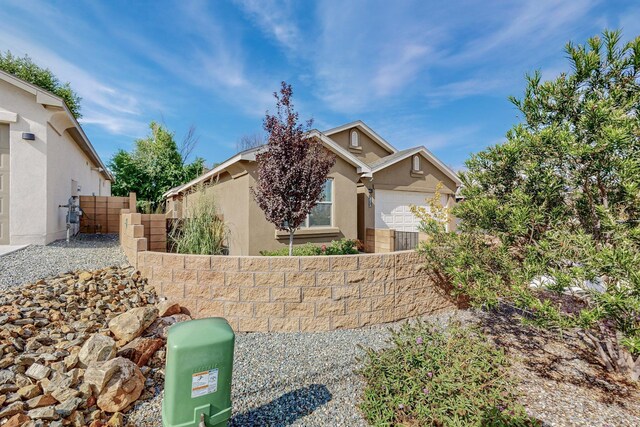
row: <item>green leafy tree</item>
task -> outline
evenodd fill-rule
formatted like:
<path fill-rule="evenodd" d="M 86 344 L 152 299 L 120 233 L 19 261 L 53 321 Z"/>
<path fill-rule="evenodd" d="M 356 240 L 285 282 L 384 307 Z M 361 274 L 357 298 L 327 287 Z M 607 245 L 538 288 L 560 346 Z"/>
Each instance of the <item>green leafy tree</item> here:
<path fill-rule="evenodd" d="M 488 149 L 475 155 L 467 162 L 468 172 L 463 173 L 463 196 L 467 199 L 456 212 L 467 227 L 509 234 L 512 238 L 531 242 L 538 239 L 546 231 L 560 225 L 590 233 L 598 243 L 606 243 L 613 230 L 609 227 L 617 221 L 622 221 L 633 227 L 640 217 L 640 123 L 637 111 L 640 101 L 640 37 L 621 46 L 619 31 L 605 31 L 602 38 L 593 36 L 585 45 L 577 46 L 569 43 L 566 48 L 574 72 L 561 75 L 553 81 L 542 82 L 539 72 L 527 77 L 528 83 L 523 100 L 511 99 L 526 120 L 509 131 L 506 143 Z"/>
<path fill-rule="evenodd" d="M 607 369 L 620 371 L 637 381 L 640 375 L 640 187 L 640 37 L 623 44 L 619 31 L 605 31 L 602 37 L 593 37 L 583 45 L 568 44 L 566 49 L 573 71 L 543 83 L 539 73 L 528 76 L 524 98 L 511 100 L 525 119 L 508 132 L 506 142 L 489 148 L 471 157 L 466 163 L 468 170 L 462 174 L 464 202 L 454 208 L 454 215 L 462 219 L 461 234 L 437 234 L 423 249 L 436 277 L 457 295 L 477 305 L 513 304 L 523 309 L 538 323 L 549 326 L 581 326 L 585 340 L 593 349 Z M 568 291 L 579 298 L 566 298 Z M 556 301 L 571 301 L 567 305 Z"/>
<path fill-rule="evenodd" d="M 110 161 L 109 166 L 115 177 L 115 181 L 112 186 L 112 194 L 123 196 L 135 191 L 139 199 L 150 202 L 152 208 L 156 208 L 162 200 L 162 196 L 167 190 L 196 178 L 202 173 L 204 162 L 203 158 L 197 158 L 191 163 L 186 162 L 175 141 L 174 134 L 161 125 L 151 121 L 150 126 L 151 134 L 145 138 L 136 140 L 134 149 L 130 152 L 119 150 Z"/>
<path fill-rule="evenodd" d="M 61 83 L 55 75 L 47 68 L 43 68 L 34 63 L 32 59 L 27 55 L 20 57 L 14 56 L 9 50 L 4 53 L 0 52 L 0 69 L 50 92 L 62 98 L 65 102 L 71 113 L 77 118 L 81 118 L 80 107 L 81 98 L 77 94 L 71 87 L 69 83 Z"/>

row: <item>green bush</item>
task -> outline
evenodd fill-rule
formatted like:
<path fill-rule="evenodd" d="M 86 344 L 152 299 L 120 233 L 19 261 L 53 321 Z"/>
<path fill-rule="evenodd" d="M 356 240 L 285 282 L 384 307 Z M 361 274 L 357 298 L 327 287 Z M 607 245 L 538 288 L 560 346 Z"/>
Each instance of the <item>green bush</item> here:
<path fill-rule="evenodd" d="M 328 245 L 323 245 L 319 246 L 312 243 L 307 243 L 303 245 L 294 247 L 293 252 L 293 256 L 305 256 L 328 255 L 337 255 L 358 254 L 357 241 L 349 239 L 342 239 L 338 241 L 333 241 Z M 260 254 L 264 256 L 289 256 L 288 247 L 287 247 L 271 251 L 260 251 Z"/>
<path fill-rule="evenodd" d="M 391 339 L 392 347 L 381 351 L 367 350 L 364 367 L 361 371 L 367 383 L 360 408 L 370 424 L 377 426 L 411 425 L 432 426 L 536 426 L 540 423 L 528 417 L 523 407 L 516 403 L 515 386 L 507 371 L 509 363 L 503 351 L 494 347 L 474 328 L 462 327 L 459 322 L 453 322 L 445 329 L 429 323 L 419 322 L 415 325 L 405 324 L 400 331 L 394 332 Z"/>
<path fill-rule="evenodd" d="M 293 247 L 293 256 L 312 256 L 321 254 L 321 248 L 318 246 L 311 243 L 307 243 L 300 246 Z M 279 249 L 271 251 L 260 251 L 260 254 L 264 256 L 289 256 L 289 247 L 284 247 Z"/>
<path fill-rule="evenodd" d="M 583 45 L 568 44 L 566 49 L 572 70 L 544 83 L 539 72 L 528 76 L 523 99 L 511 98 L 524 120 L 507 132 L 506 141 L 475 154 L 465 163 L 467 168 L 460 176 L 463 183 L 460 193 L 464 201 L 453 208 L 453 215 L 460 220 L 459 235 L 434 234 L 421 250 L 427 257 L 426 269 L 446 287 L 475 306 L 509 305 L 518 307 L 525 320 L 553 328 L 579 327 L 578 333 L 607 370 L 619 372 L 632 381 L 640 381 L 640 215 L 640 121 L 637 113 L 640 102 L 640 37 L 622 44 L 620 31 L 605 31 L 602 37 L 592 37 Z"/>
<path fill-rule="evenodd" d="M 320 248 L 323 254 L 330 255 L 339 255 L 356 254 L 358 253 L 357 246 L 357 241 L 349 239 L 342 239 L 338 241 L 332 241 L 328 247 L 324 245 Z"/>

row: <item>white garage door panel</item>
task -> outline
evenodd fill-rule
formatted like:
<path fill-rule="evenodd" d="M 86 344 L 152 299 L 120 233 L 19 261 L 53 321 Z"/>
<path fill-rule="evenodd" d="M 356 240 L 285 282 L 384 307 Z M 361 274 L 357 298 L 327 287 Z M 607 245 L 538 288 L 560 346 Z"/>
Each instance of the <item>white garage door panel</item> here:
<path fill-rule="evenodd" d="M 407 192 L 403 191 L 382 190 L 375 190 L 375 227 L 385 229 L 394 229 L 400 231 L 409 231 L 413 232 L 418 231 L 419 220 L 410 212 L 410 205 L 427 207 L 426 200 L 433 197 L 432 193 Z M 442 196 L 441 202 L 446 204 L 446 196 Z"/>

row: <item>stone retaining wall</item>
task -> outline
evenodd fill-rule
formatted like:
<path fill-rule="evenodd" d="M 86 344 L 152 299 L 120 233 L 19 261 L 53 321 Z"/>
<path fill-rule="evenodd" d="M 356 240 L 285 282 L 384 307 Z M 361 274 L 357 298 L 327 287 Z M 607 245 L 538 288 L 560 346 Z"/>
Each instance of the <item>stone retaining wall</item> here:
<path fill-rule="evenodd" d="M 321 331 L 345 328 L 354 328 L 384 323 L 454 308 L 453 302 L 441 289 L 433 284 L 423 266 L 423 261 L 415 251 L 381 254 L 299 257 L 257 257 L 190 255 L 151 252 L 146 250 L 144 231 L 138 227 L 136 214 L 123 214 L 122 246 L 131 263 L 136 266 L 161 295 L 178 302 L 189 310 L 194 317 L 223 316 L 238 331 Z"/>

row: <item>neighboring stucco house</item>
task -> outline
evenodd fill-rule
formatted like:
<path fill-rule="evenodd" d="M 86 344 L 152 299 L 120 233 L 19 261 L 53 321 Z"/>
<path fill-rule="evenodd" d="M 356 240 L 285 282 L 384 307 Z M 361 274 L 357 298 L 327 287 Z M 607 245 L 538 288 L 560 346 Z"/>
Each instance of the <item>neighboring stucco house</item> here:
<path fill-rule="evenodd" d="M 112 177 L 99 157 L 79 124 L 67 107 L 62 99 L 46 91 L 0 70 L 0 244 L 45 244 L 66 236 L 66 209 L 58 207 L 66 204 L 72 195 L 110 195 Z"/>
<path fill-rule="evenodd" d="M 442 203 L 446 206 L 454 205 L 456 192 L 461 183 L 457 175 L 424 147 L 417 147 L 399 151 L 360 120 L 322 132 L 313 129 L 306 136 L 319 139 L 327 149 L 336 154 L 336 162 L 329 174 L 324 200 L 310 214 L 306 225 L 296 232 L 294 243 L 325 243 L 342 238 L 359 239 L 367 246 L 367 239 L 373 238 L 370 232 L 376 229 L 416 232 L 418 221 L 409 210 L 410 205 L 426 206 L 426 199 L 432 197 L 438 183 L 442 182 Z M 263 213 L 252 197 L 250 188 L 256 185 L 257 173 L 256 153 L 262 148 L 258 147 L 237 154 L 191 182 L 166 192 L 168 216 L 180 217 L 188 208 L 190 194 L 201 183 L 206 184 L 205 191 L 213 195 L 219 210 L 230 230 L 229 247 L 232 255 L 257 255 L 260 251 L 276 249 L 288 245 L 288 233 L 277 231 L 265 218 Z M 449 225 L 450 229 L 456 228 L 453 218 Z"/>

